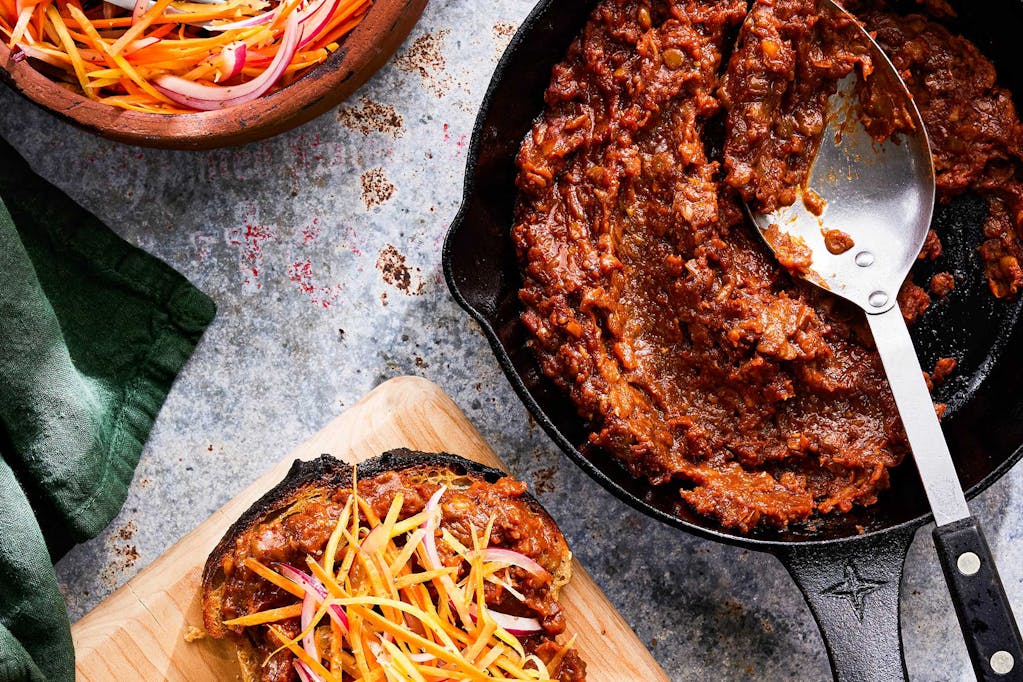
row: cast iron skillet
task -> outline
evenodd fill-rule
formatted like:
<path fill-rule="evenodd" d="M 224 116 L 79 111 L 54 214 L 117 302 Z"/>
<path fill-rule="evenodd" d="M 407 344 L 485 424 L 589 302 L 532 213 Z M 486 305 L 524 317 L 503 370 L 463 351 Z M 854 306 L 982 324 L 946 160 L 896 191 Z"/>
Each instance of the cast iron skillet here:
<path fill-rule="evenodd" d="M 906 677 L 899 627 L 899 589 L 906 552 L 916 530 L 931 518 L 911 460 L 892 472 L 892 487 L 875 506 L 784 530 L 764 529 L 744 536 L 697 515 L 680 503 L 675 489 L 660 490 L 632 477 L 605 452 L 586 446 L 587 424 L 578 416 L 569 400 L 542 375 L 526 344 L 528 336 L 519 318 L 519 271 L 510 232 L 516 195 L 514 159 L 522 139 L 541 109 L 552 66 L 563 58 L 597 1 L 573 2 L 541 1 L 520 28 L 498 66 L 478 116 L 469 153 L 462 206 L 447 235 L 443 257 L 446 279 L 456 300 L 481 325 L 507 377 L 538 423 L 581 468 L 617 497 L 651 517 L 706 538 L 773 554 L 783 562 L 801 589 L 821 629 L 836 680 L 894 680 Z M 1023 339 L 1016 323 L 1021 304 L 996 301 L 987 291 L 976 254 L 986 209 L 983 201 L 967 196 L 937 210 L 934 223 L 943 237 L 944 253 L 930 271 L 950 270 L 956 275 L 956 289 L 945 299 L 934 304 L 912 330 L 923 367 L 932 367 L 939 356 L 954 356 L 960 364 L 957 371 L 935 396 L 949 405 L 943 424 L 964 487 L 972 498 L 1006 472 L 1023 453 L 1023 393 L 1018 388 L 1023 378 Z M 1014 53 L 1017 27 L 1023 26 L 1023 4 L 1018 0 L 990 0 L 984 3 L 953 2 L 961 12 L 951 27 L 974 41 L 996 64 L 1002 84 L 1023 95 L 1023 64 Z M 917 281 L 924 282 L 932 273 L 918 269 Z"/>

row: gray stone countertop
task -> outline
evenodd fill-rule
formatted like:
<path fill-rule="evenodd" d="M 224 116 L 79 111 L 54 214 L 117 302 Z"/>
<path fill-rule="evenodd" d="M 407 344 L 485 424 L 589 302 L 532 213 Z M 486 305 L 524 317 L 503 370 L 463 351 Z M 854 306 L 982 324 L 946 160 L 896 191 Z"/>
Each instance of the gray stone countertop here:
<path fill-rule="evenodd" d="M 673 680 L 816 680 L 830 677 L 823 642 L 798 591 L 776 558 L 700 539 L 655 522 L 617 501 L 583 473 L 533 424 L 500 370 L 479 328 L 455 305 L 442 279 L 440 249 L 459 202 L 466 151 L 474 116 L 498 57 L 533 3 L 529 0 L 477 2 L 433 0 L 397 57 L 345 104 L 299 129 L 245 147 L 197 153 L 132 148 L 80 133 L 0 87 L 0 133 L 23 153 L 35 168 L 130 241 L 167 261 L 215 299 L 219 313 L 169 397 L 146 446 L 124 510 L 103 535 L 71 551 L 56 568 L 73 620 L 83 615 L 298 444 L 384 379 L 403 374 L 422 375 L 445 388 L 517 475 L 527 482 L 562 525 L 576 554 Z M 926 527 L 911 549 L 903 586 L 903 635 L 913 680 L 973 679 Z M 1023 613 L 1023 468 L 1017 467 L 971 505 L 986 527 L 1010 598 Z"/>

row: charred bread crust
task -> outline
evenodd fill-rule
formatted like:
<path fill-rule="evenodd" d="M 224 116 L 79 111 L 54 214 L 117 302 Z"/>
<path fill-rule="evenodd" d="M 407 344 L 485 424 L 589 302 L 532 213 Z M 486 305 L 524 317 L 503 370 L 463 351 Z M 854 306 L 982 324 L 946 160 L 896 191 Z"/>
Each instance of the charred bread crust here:
<path fill-rule="evenodd" d="M 225 579 L 223 572 L 224 559 L 233 551 L 237 539 L 268 519 L 288 509 L 300 499 L 304 491 L 318 489 L 334 489 L 350 486 L 356 468 L 328 454 L 323 454 L 317 459 L 306 461 L 296 460 L 283 480 L 259 499 L 231 525 L 207 559 L 202 576 L 202 604 L 205 629 L 212 636 L 218 638 L 228 637 L 232 633 L 222 624 L 221 609 Z M 422 453 L 403 448 L 391 450 L 379 456 L 360 463 L 357 468 L 359 480 L 367 480 L 386 473 L 418 468 L 425 469 L 440 469 L 458 476 L 469 476 L 493 483 L 509 474 L 450 453 Z M 518 498 L 531 511 L 555 528 L 557 524 L 547 511 L 528 491 Z M 555 573 L 555 590 L 569 580 L 572 553 L 566 552 L 559 569 Z"/>

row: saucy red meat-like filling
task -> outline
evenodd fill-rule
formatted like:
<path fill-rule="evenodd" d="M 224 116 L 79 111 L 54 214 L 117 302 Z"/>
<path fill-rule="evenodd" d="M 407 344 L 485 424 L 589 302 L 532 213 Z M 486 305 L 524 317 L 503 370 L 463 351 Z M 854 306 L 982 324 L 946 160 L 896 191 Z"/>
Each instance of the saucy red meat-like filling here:
<path fill-rule="evenodd" d="M 799 0 L 780 3 L 755 2 L 743 24 L 736 49 L 722 78 L 718 94 L 727 111 L 727 134 L 723 155 L 726 180 L 746 201 L 753 201 L 760 212 L 769 213 L 796 200 L 796 191 L 805 181 L 825 126 L 828 99 L 835 91 L 837 81 L 850 73 L 859 65 L 861 72 L 872 72 L 867 41 L 848 15 L 833 11 L 817 12 L 817 0 Z"/>
<path fill-rule="evenodd" d="M 221 618 L 226 620 L 295 603 L 295 597 L 260 577 L 244 566 L 250 557 L 266 565 L 290 564 L 304 567 L 306 555 L 320 562 L 331 534 L 352 491 L 348 488 L 314 489 L 284 513 L 268 519 L 241 535 L 222 564 L 225 577 Z M 478 534 L 493 520 L 489 546 L 510 549 L 527 556 L 553 573 L 569 553 L 565 541 L 555 525 L 532 510 L 522 497 L 526 491 L 525 483 L 506 477 L 494 482 L 465 478 L 465 487 L 450 487 L 441 498 L 439 528 L 451 533 L 462 545 L 472 547 L 474 531 Z M 516 568 L 508 571 L 520 600 L 496 585 L 488 584 L 484 592 L 488 606 L 508 614 L 538 618 L 543 630 L 520 638 L 526 650 L 548 662 L 561 648 L 554 639 L 565 630 L 565 617 L 549 581 Z M 359 494 L 380 518 L 385 517 L 397 493 L 404 495 L 399 521 L 420 513 L 440 484 L 423 482 L 417 470 L 402 470 L 358 481 Z M 298 678 L 292 666 L 293 655 L 288 650 L 270 655 L 282 647 L 265 627 L 233 628 L 248 637 L 260 656 L 260 662 L 270 656 L 262 670 L 263 680 L 278 682 L 297 682 Z M 585 665 L 574 648 L 566 652 L 553 673 L 560 682 L 582 682 L 585 678 Z M 462 560 L 446 543 L 436 543 L 439 559 L 444 566 L 461 566 Z M 280 622 L 281 629 L 294 638 L 301 630 L 298 617 Z"/>
<path fill-rule="evenodd" d="M 854 54 L 838 54 L 836 34 L 820 30 L 810 0 L 755 2 L 756 52 L 739 47 L 728 64 L 722 63 L 749 8 L 739 0 L 606 0 L 598 5 L 563 61 L 554 68 L 544 112 L 523 142 L 518 158 L 520 194 L 513 234 L 523 268 L 522 319 L 532 333 L 532 347 L 545 374 L 566 391 L 593 428 L 589 442 L 615 454 L 631 473 L 657 484 L 672 484 L 695 510 L 746 532 L 761 523 L 780 525 L 875 502 L 908 449 L 889 388 L 860 312 L 786 274 L 745 218 L 737 190 L 753 179 L 767 187 L 755 200 L 791 202 L 785 191 L 806 174 L 800 160 L 820 130 L 820 91 L 863 61 Z M 991 207 L 981 251 L 994 295 L 1014 295 L 1023 280 L 1017 231 L 1023 215 L 1023 184 L 1017 181 L 1023 133 L 1008 93 L 995 85 L 994 69 L 972 45 L 921 15 L 901 17 L 873 5 L 859 10 L 906 79 L 932 136 L 941 199 L 969 190 L 983 194 Z M 910 321 L 931 302 L 927 291 L 908 281 L 899 298 Z M 753 101 L 752 92 L 768 104 L 729 112 L 726 104 Z M 764 133 L 758 138 L 735 134 L 738 125 Z M 940 239 L 932 235 L 926 253 L 940 253 Z"/>

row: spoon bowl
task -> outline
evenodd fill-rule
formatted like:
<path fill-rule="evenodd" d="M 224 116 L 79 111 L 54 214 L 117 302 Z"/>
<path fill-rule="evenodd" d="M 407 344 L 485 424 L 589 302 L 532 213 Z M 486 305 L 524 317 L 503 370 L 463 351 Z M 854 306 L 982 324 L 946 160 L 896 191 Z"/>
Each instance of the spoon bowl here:
<path fill-rule="evenodd" d="M 912 129 L 878 142 L 866 128 L 859 113 L 859 77 L 855 71 L 839 81 L 837 90 L 828 101 L 826 126 L 804 187 L 797 188 L 797 201 L 770 213 L 750 212 L 755 223 L 773 251 L 783 248 L 782 240 L 801 243 L 812 252 L 812 263 L 802 274 L 807 279 L 871 312 L 885 312 L 895 306 L 897 293 L 921 251 L 930 228 L 936 193 L 933 162 L 924 122 L 906 86 L 883 50 L 867 34 L 874 71 L 870 76 L 872 87 L 882 87 L 903 103 Z M 840 252 L 827 242 L 837 239 L 847 240 Z M 834 11 L 845 12 L 828 1 Z"/>

